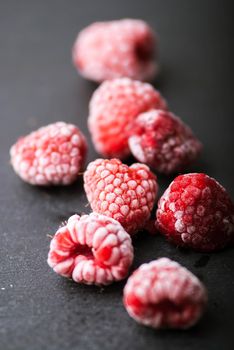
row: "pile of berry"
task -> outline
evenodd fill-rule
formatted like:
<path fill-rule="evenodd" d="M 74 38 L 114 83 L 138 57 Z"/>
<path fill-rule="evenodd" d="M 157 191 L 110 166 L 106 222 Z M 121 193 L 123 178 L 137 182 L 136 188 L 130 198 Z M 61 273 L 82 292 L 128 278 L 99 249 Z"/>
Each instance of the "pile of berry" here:
<path fill-rule="evenodd" d="M 84 173 L 84 189 L 93 212 L 82 216 L 74 215 L 69 218 L 66 224 L 58 229 L 51 241 L 47 264 L 57 273 L 70 278 L 79 283 L 105 285 L 126 278 L 134 258 L 132 240 L 137 232 L 150 226 L 153 208 L 157 197 L 158 185 L 156 175 L 151 171 L 167 174 L 175 174 L 182 171 L 198 157 L 202 148 L 201 143 L 185 123 L 168 110 L 167 103 L 158 91 L 151 85 L 141 81 L 152 79 L 157 71 L 157 39 L 151 28 L 144 21 L 127 19 L 118 21 L 96 23 L 86 28 L 79 34 L 73 49 L 73 60 L 76 67 L 84 77 L 103 83 L 97 89 L 92 96 L 89 107 L 88 125 L 95 149 L 104 157 L 89 163 Z M 153 231 L 158 231 L 174 244 L 200 251 L 212 252 L 232 244 L 234 239 L 234 206 L 225 189 L 214 179 L 203 173 L 188 173 L 175 178 L 159 200 L 154 220 Z M 195 324 L 203 313 L 207 300 L 207 292 L 202 283 L 190 271 L 167 258 L 161 258 L 139 267 L 129 278 L 124 288 L 123 299 L 127 311 L 137 322 L 156 328 L 187 328 Z M 41 128 L 18 140 L 11 148 L 11 163 L 16 173 L 25 181 L 33 185 L 69 185 L 79 177 L 84 166 L 87 152 L 87 143 L 83 134 L 76 126 L 61 121 Z M 129 166 L 121 162 L 131 154 L 140 162 Z"/>

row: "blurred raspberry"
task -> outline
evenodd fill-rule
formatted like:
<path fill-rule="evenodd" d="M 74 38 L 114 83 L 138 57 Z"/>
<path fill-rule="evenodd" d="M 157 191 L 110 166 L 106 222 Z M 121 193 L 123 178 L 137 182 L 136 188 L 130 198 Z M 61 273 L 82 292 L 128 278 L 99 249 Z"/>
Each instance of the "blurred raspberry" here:
<path fill-rule="evenodd" d="M 101 213 L 114 218 L 121 223 L 128 233 L 132 234 L 144 227 L 150 216 L 157 193 L 158 188 L 155 175 L 151 173 L 147 166 L 139 163 L 134 164 L 129 167 L 116 159 L 107 160 L 101 159 L 97 159 L 89 164 L 84 174 L 84 187 L 90 204 L 93 211 Z"/>
<path fill-rule="evenodd" d="M 157 109 L 166 109 L 167 107 L 165 100 L 161 97 L 160 93 L 153 88 L 150 84 L 144 83 L 125 78 L 104 82 L 94 93 L 90 102 L 90 110 L 88 123 L 94 146 L 99 153 L 107 157 L 116 157 L 122 159 L 128 155 L 129 155 L 128 138 L 132 125 L 133 120 L 141 113 L 154 108 Z"/>
<path fill-rule="evenodd" d="M 93 23 L 80 32 L 73 47 L 73 62 L 78 71 L 86 78 L 99 82 L 109 79 L 124 77 L 128 77 L 140 80 L 151 80 L 155 75 L 157 71 L 157 65 L 155 61 L 155 57 L 157 53 L 157 49 L 156 36 L 148 24 L 141 20 L 128 19 Z"/>
<path fill-rule="evenodd" d="M 194 325 L 202 315 L 207 299 L 206 290 L 200 281 L 188 270 L 177 263 L 167 258 L 163 258 L 141 265 L 129 278 L 124 289 L 124 304 L 129 315 L 138 322 L 144 325 L 156 328 L 188 328 Z"/>
<path fill-rule="evenodd" d="M 10 151 L 11 159 L 11 163 L 16 173 L 25 181 L 34 185 L 68 185 L 76 180 L 85 161 L 87 147 L 85 137 L 76 126 L 62 122 L 58 122 L 41 128 L 24 137 L 22 137 L 12 146 Z"/>
<path fill-rule="evenodd" d="M 57 273 L 66 277 L 71 277 L 75 282 L 89 284 L 106 285 L 125 278 L 132 263 L 133 257 L 133 249 L 130 236 L 126 233 L 121 225 L 113 219 L 96 213 L 92 213 L 89 215 L 85 215 L 81 217 L 74 215 L 70 217 L 66 226 L 59 228 L 55 235 L 51 241 L 48 257 L 48 265 Z"/>
<path fill-rule="evenodd" d="M 234 234 L 234 209 L 233 204 L 225 189 L 214 179 L 205 174 L 199 173 L 192 173 L 179 176 L 172 182 L 159 201 L 158 205 L 158 209 L 156 214 L 157 218 L 156 224 L 158 228 L 169 240 L 177 245 L 182 246 L 190 247 L 196 250 L 203 251 L 211 251 L 223 248 L 233 240 Z"/>
<path fill-rule="evenodd" d="M 132 153 L 138 161 L 145 163 L 160 172 L 168 174 L 180 171 L 197 158 L 201 149 L 201 144 L 194 136 L 191 130 L 178 118 L 168 111 L 156 110 L 152 110 L 141 114 L 134 120 L 130 133 L 129 146 Z"/>

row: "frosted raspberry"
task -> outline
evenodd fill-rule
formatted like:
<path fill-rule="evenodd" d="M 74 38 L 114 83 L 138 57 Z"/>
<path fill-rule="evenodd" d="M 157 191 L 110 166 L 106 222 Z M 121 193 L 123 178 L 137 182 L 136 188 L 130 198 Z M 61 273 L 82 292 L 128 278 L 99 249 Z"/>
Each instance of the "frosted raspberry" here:
<path fill-rule="evenodd" d="M 129 139 L 129 146 L 132 153 L 138 161 L 145 163 L 160 172 L 168 174 L 182 170 L 190 163 L 196 159 L 201 149 L 201 144 L 194 136 L 189 127 L 184 124 L 181 120 L 168 111 L 158 110 L 152 110 L 141 114 L 136 118 L 130 131 L 131 135 Z"/>
<path fill-rule="evenodd" d="M 159 201 L 158 205 L 158 209 L 156 214 L 157 220 L 156 224 L 159 230 L 172 242 L 180 246 L 187 246 L 202 251 L 211 251 L 223 248 L 233 239 L 234 233 L 234 207 L 225 189 L 214 179 L 202 173 L 192 173 L 179 176 L 172 182 Z"/>
<path fill-rule="evenodd" d="M 88 284 L 105 285 L 125 278 L 132 263 L 133 257 L 133 249 L 130 236 L 116 220 L 96 213 L 82 216 L 74 215 L 69 218 L 67 225 L 60 228 L 51 241 L 48 257 L 48 264 L 57 273 L 63 276 L 72 278 L 75 282 Z"/>
<path fill-rule="evenodd" d="M 80 32 L 73 47 L 73 61 L 75 66 L 85 78 L 99 82 L 109 79 L 124 77 L 128 77 L 141 80 L 148 80 L 153 78 L 157 70 L 157 66 L 154 57 L 156 53 L 156 37 L 151 28 L 143 20 L 126 19 L 113 21 L 93 23 Z"/>
<path fill-rule="evenodd" d="M 133 120 L 141 113 L 153 108 L 160 109 L 166 109 L 166 102 L 156 90 L 149 84 L 125 78 L 118 79 L 104 82 L 94 93 L 90 102 L 90 110 L 88 122 L 94 145 L 97 151 L 101 154 L 107 157 L 112 157 L 123 158 L 129 154 L 128 139 L 130 129 L 131 129 Z"/>
<path fill-rule="evenodd" d="M 89 164 L 84 174 L 84 187 L 90 204 L 93 211 L 101 213 L 113 218 L 120 222 L 129 234 L 132 234 L 144 227 L 149 217 L 154 204 L 158 188 L 155 175 L 151 173 L 147 166 L 139 163 L 134 164 L 129 167 L 116 159 L 107 160 L 101 159 L 97 159 Z"/>
<path fill-rule="evenodd" d="M 202 315 L 207 299 L 206 290 L 198 278 L 185 268 L 173 261 L 167 258 L 161 258 L 146 264 L 141 265 L 129 278 L 124 289 L 124 304 L 130 316 L 143 325 L 150 326 L 154 328 L 188 328 L 194 325 Z"/>
<path fill-rule="evenodd" d="M 12 165 L 16 173 L 25 181 L 34 185 L 68 185 L 76 180 L 85 160 L 87 147 L 85 138 L 81 132 L 76 126 L 62 122 L 58 122 L 41 128 L 24 137 L 21 137 L 11 148 L 10 152 Z"/>

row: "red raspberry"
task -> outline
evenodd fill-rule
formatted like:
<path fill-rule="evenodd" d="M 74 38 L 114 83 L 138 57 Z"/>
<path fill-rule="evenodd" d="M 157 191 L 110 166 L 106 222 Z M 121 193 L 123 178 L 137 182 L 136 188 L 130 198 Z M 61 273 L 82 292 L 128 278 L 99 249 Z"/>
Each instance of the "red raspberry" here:
<path fill-rule="evenodd" d="M 166 109 L 166 103 L 159 93 L 149 84 L 136 81 L 126 78 L 122 78 L 111 81 L 104 82 L 94 93 L 90 102 L 90 113 L 88 122 L 94 145 L 97 151 L 101 154 L 107 157 L 112 157 L 123 158 L 129 154 L 128 140 L 129 132 L 131 128 L 133 120 L 141 113 L 153 108 L 160 109 Z"/>
<path fill-rule="evenodd" d="M 109 79 L 124 77 L 128 77 L 141 80 L 151 80 L 154 76 L 157 70 L 157 66 L 154 59 L 156 48 L 156 37 L 151 28 L 143 20 L 124 19 L 114 21 L 93 23 L 80 32 L 73 47 L 73 61 L 75 66 L 84 77 L 99 82 Z"/>
<path fill-rule="evenodd" d="M 124 304 L 130 316 L 143 325 L 150 326 L 154 328 L 188 328 L 194 325 L 202 315 L 207 299 L 206 290 L 198 278 L 185 268 L 173 261 L 167 258 L 161 258 L 146 264 L 141 265 L 129 278 L 124 289 Z"/>
<path fill-rule="evenodd" d="M 157 171 L 168 174 L 179 171 L 194 160 L 196 159 L 201 149 L 201 144 L 194 136 L 189 127 L 184 124 L 181 120 L 168 111 L 158 110 L 152 110 L 141 114 L 134 120 L 133 125 L 130 131 L 131 135 L 129 139 L 129 146 L 132 153 L 138 161 L 145 163 L 157 170 Z"/>
<path fill-rule="evenodd" d="M 129 167 L 116 159 L 107 160 L 101 159 L 97 159 L 89 164 L 84 174 L 84 187 L 89 201 L 93 211 L 112 217 L 121 223 L 128 233 L 132 234 L 144 227 L 149 217 L 154 204 L 158 188 L 155 175 L 151 173 L 147 166 L 139 163 L 134 164 Z"/>
<path fill-rule="evenodd" d="M 120 224 L 114 219 L 95 213 L 88 214 L 81 217 L 74 215 L 70 217 L 66 226 L 60 227 L 51 241 L 48 257 L 48 264 L 57 273 L 66 277 L 71 277 L 75 282 L 88 284 L 105 285 L 125 278 L 132 263 L 133 257 L 133 249 L 130 237 Z"/>
<path fill-rule="evenodd" d="M 76 126 L 62 122 L 58 122 L 41 128 L 18 140 L 11 148 L 10 152 L 12 165 L 16 173 L 25 181 L 34 185 L 66 185 L 74 182 L 77 178 L 85 160 L 87 147 L 85 138 L 81 132 Z"/>
<path fill-rule="evenodd" d="M 172 182 L 159 201 L 158 205 L 158 209 L 156 214 L 157 220 L 156 224 L 158 228 L 169 240 L 177 245 L 190 247 L 200 251 L 211 251 L 223 248 L 233 239 L 234 229 L 234 207 L 226 191 L 215 179 L 211 178 L 207 175 L 200 173 L 180 175 Z"/>

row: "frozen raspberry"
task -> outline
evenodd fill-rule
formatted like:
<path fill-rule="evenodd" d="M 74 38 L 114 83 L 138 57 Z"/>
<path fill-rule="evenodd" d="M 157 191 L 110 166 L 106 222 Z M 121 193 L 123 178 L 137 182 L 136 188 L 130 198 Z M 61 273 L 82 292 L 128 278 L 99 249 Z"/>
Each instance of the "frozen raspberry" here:
<path fill-rule="evenodd" d="M 190 247 L 196 250 L 203 251 L 212 251 L 222 248 L 232 241 L 234 234 L 234 207 L 225 189 L 214 179 L 205 174 L 199 173 L 192 173 L 179 176 L 172 182 L 159 201 L 158 205 L 158 209 L 156 214 L 157 218 L 156 224 L 158 228 L 169 240 L 177 245 Z"/>
<path fill-rule="evenodd" d="M 151 80 L 157 72 L 157 65 L 154 58 L 157 54 L 156 49 L 156 36 L 150 27 L 143 20 L 124 19 L 114 21 L 93 23 L 80 32 L 73 47 L 73 61 L 75 66 L 85 78 L 99 82 L 109 79 L 124 77 L 128 77 L 140 80 Z"/>
<path fill-rule="evenodd" d="M 11 148 L 10 152 L 12 165 L 16 173 L 25 181 L 34 185 L 66 185 L 74 182 L 77 178 L 85 160 L 87 147 L 85 138 L 78 128 L 76 126 L 62 122 L 58 122 L 41 128 L 18 140 Z"/>
<path fill-rule="evenodd" d="M 133 120 L 141 113 L 154 108 L 157 109 L 166 109 L 166 102 L 156 90 L 149 84 L 125 78 L 118 79 L 104 82 L 94 93 L 90 102 L 90 111 L 88 123 L 94 145 L 97 151 L 104 156 L 111 157 L 123 158 L 129 154 L 128 139 L 130 129 L 131 129 Z"/>
<path fill-rule="evenodd" d="M 143 325 L 150 326 L 154 328 L 188 328 L 194 325 L 201 316 L 207 301 L 207 296 L 205 288 L 196 276 L 176 262 L 172 261 L 167 258 L 161 258 L 149 263 L 141 265 L 129 278 L 124 289 L 124 304 L 130 316 Z"/>
<path fill-rule="evenodd" d="M 129 146 L 132 153 L 138 161 L 145 163 L 160 172 L 167 174 L 177 172 L 185 168 L 191 162 L 196 159 L 201 149 L 201 144 L 194 136 L 189 127 L 184 124 L 181 120 L 168 111 L 158 110 L 152 110 L 141 114 L 134 120 L 130 133 Z"/>
<path fill-rule="evenodd" d="M 67 225 L 60 228 L 51 241 L 48 257 L 48 264 L 57 273 L 63 276 L 72 278 L 75 282 L 89 284 L 106 285 L 125 278 L 132 263 L 133 257 L 133 249 L 130 236 L 116 220 L 96 213 L 82 216 L 74 215 L 69 218 Z"/>
<path fill-rule="evenodd" d="M 132 234 L 144 227 L 150 216 L 151 211 L 153 207 L 158 188 L 155 175 L 151 173 L 147 166 L 139 163 L 134 164 L 129 167 L 116 159 L 107 160 L 101 159 L 97 159 L 89 164 L 84 174 L 84 187 L 90 204 L 93 211 L 106 215 L 115 219 L 120 222 L 129 234 Z"/>

